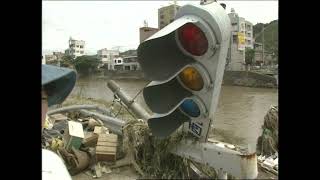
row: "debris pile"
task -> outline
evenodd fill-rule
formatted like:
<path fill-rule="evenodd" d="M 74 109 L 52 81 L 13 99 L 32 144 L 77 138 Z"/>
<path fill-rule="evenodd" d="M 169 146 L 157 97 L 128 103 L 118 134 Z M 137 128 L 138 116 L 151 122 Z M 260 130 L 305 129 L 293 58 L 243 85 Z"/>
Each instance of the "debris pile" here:
<path fill-rule="evenodd" d="M 132 118 L 126 121 L 122 129 L 122 136 L 115 135 L 110 129 L 106 128 L 101 120 L 92 116 L 85 116 L 80 109 L 75 110 L 72 105 L 73 110 L 61 112 L 55 111 L 62 114 L 49 114 L 46 120 L 45 128 L 43 131 L 43 148 L 52 150 L 58 154 L 64 161 L 71 175 L 75 175 L 82 172 L 94 178 L 99 178 L 105 173 L 109 173 L 117 169 L 122 166 L 131 166 L 139 173 L 142 178 L 190 178 L 190 161 L 184 158 L 172 154 L 169 150 L 178 142 L 188 134 L 180 132 L 165 139 L 158 139 L 152 136 L 146 122 L 140 119 Z M 70 109 L 71 106 L 59 109 Z"/>
<path fill-rule="evenodd" d="M 60 114 L 49 115 L 46 120 L 45 127 L 43 131 L 43 137 L 42 148 L 51 150 L 58 154 L 63 160 L 66 165 L 68 170 L 71 175 L 75 175 L 82 172 L 88 171 L 85 173 L 95 178 L 101 177 L 103 173 L 110 173 L 112 169 L 108 166 L 115 164 L 117 158 L 122 157 L 120 144 L 118 141 L 118 135 L 111 133 L 98 119 L 94 119 L 90 117 L 81 117 L 79 113 L 75 112 L 69 113 L 68 111 L 67 116 Z"/>
<path fill-rule="evenodd" d="M 188 172 L 189 166 L 189 162 L 187 159 L 174 155 L 168 151 L 187 134 L 181 132 L 174 135 L 169 138 L 163 139 L 158 139 L 150 135 L 150 131 L 145 121 L 139 120 L 130 120 L 126 125 L 123 130 L 124 136 L 124 144 L 129 153 L 131 153 L 133 158 L 132 162 L 135 168 L 140 174 L 144 178 L 159 178 L 163 179 L 182 178 L 186 178 L 190 177 Z"/>
<path fill-rule="evenodd" d="M 276 175 L 278 174 L 278 106 L 271 106 L 270 110 L 269 110 L 264 118 L 264 123 L 262 127 L 263 131 L 262 135 L 258 138 L 257 148 L 258 160 L 258 164 L 261 168 L 261 169 L 269 172 Z"/>
<path fill-rule="evenodd" d="M 264 123 L 262 127 L 263 132 L 261 136 L 258 138 L 257 149 L 257 154 L 265 155 L 270 156 L 278 152 L 278 106 L 272 106 L 264 118 Z"/>

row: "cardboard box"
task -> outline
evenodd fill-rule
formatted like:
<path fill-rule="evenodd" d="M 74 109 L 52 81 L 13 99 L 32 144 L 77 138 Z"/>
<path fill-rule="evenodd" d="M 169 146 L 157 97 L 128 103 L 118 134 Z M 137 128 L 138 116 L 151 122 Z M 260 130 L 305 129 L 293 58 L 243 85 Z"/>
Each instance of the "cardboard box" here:
<path fill-rule="evenodd" d="M 117 135 L 111 134 L 99 134 L 98 140 L 96 148 L 96 157 L 97 161 L 116 161 L 117 142 Z"/>
<path fill-rule="evenodd" d="M 65 147 L 67 150 L 71 150 L 72 147 L 79 149 L 82 143 L 82 141 L 84 137 L 83 127 L 81 123 L 73 121 L 68 121 L 68 126 L 65 133 L 64 132 L 65 136 L 64 137 Z"/>

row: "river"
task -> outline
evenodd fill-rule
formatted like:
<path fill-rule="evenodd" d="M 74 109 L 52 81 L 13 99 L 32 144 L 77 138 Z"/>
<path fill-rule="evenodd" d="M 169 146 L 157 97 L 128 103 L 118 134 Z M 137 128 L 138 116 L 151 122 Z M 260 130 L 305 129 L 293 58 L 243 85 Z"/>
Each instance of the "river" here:
<path fill-rule="evenodd" d="M 264 117 L 271 105 L 278 105 L 278 90 L 276 89 L 255 88 L 234 86 L 222 86 L 218 108 L 215 114 L 215 117 L 212 123 L 212 129 L 209 134 L 209 136 L 226 142 L 242 145 L 251 144 L 256 144 L 256 138 L 261 132 L 261 127 L 264 121 Z M 90 78 L 83 78 L 78 80 L 76 85 L 71 94 L 71 96 L 79 95 L 84 97 L 109 101 L 113 101 L 113 95 L 107 86 L 107 80 L 92 77 Z M 149 82 L 142 80 L 115 80 L 125 92 L 127 92 L 132 98 Z M 146 107 L 141 92 L 137 98 L 137 102 Z"/>

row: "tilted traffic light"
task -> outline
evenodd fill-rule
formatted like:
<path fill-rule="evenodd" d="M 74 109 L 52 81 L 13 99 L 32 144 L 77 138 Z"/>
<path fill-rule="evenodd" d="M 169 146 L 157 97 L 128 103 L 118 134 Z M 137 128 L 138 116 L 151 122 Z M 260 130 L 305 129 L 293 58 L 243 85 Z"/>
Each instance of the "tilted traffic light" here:
<path fill-rule="evenodd" d="M 148 124 L 154 136 L 161 137 L 167 137 L 183 124 L 187 121 L 190 125 L 190 131 L 198 137 L 206 137 L 215 110 L 217 106 L 224 70 L 231 31 L 231 26 L 229 18 L 224 9 L 217 3 L 213 3 L 206 5 L 184 5 L 177 13 L 174 21 L 162 29 L 140 44 L 138 48 L 138 60 L 145 75 L 148 79 L 153 81 L 143 90 L 144 100 L 153 113 L 152 117 L 148 120 Z"/>

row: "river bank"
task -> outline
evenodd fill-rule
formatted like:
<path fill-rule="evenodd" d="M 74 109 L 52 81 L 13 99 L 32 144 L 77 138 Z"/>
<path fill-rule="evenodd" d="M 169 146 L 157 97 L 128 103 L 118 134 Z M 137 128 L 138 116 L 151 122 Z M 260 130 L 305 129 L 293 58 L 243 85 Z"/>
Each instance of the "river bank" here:
<path fill-rule="evenodd" d="M 277 88 L 278 86 L 278 81 L 276 77 L 271 76 L 258 73 L 249 71 L 226 71 L 225 70 L 222 85 L 235 86 L 251 87 L 258 88 Z M 112 79 L 119 80 L 143 80 L 147 81 L 147 79 L 144 75 L 142 71 L 110 71 L 107 70 L 84 77 L 79 77 L 82 78 L 95 77 L 99 79 L 106 80 Z"/>

